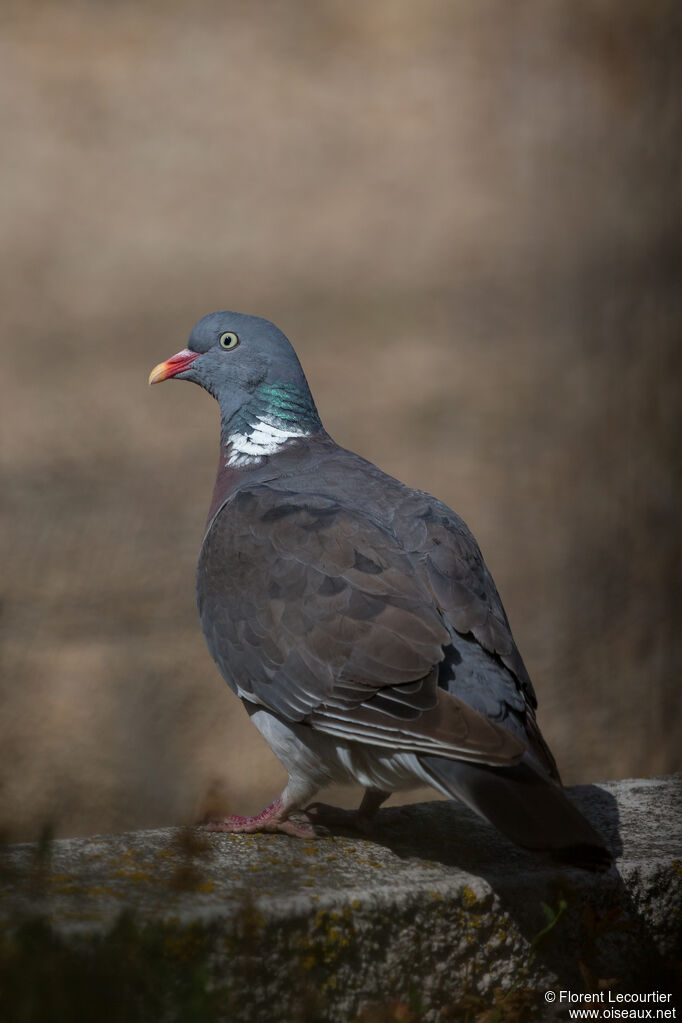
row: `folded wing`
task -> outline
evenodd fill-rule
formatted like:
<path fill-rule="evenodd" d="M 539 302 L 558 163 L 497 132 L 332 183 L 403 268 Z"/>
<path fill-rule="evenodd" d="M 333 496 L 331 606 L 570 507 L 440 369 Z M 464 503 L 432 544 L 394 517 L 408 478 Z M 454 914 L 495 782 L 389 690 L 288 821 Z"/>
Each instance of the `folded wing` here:
<path fill-rule="evenodd" d="M 517 763 L 527 747 L 520 738 L 439 685 L 439 667 L 452 638 L 432 583 L 412 553 L 381 523 L 326 496 L 283 491 L 264 483 L 238 492 L 216 518 L 204 542 L 198 570 L 199 610 L 209 647 L 225 678 L 244 699 L 261 704 L 290 721 L 302 721 L 328 734 L 391 748 L 498 765 Z"/>

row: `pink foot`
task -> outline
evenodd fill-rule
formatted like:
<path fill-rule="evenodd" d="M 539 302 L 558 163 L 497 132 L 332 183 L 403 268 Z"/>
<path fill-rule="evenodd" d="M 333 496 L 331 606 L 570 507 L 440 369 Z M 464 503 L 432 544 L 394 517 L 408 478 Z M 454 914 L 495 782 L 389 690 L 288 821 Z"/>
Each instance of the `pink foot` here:
<path fill-rule="evenodd" d="M 257 815 L 248 817 L 233 815 L 217 820 L 209 821 L 204 824 L 205 829 L 212 832 L 241 833 L 274 832 L 281 832 L 301 838 L 316 838 L 318 833 L 305 813 L 299 812 L 292 812 L 284 818 L 281 799 L 279 798 Z"/>

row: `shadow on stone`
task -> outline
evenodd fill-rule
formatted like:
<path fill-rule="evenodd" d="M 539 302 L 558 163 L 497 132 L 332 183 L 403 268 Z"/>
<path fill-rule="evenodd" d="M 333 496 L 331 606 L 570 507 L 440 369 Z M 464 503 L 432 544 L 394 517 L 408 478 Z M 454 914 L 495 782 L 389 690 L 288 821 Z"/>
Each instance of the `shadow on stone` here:
<path fill-rule="evenodd" d="M 572 990 L 595 991 L 623 984 L 628 991 L 659 989 L 670 991 L 680 988 L 680 977 L 668 942 L 660 940 L 665 921 L 650 917 L 650 903 L 638 903 L 633 893 L 643 889 L 626 883 L 630 878 L 628 856 L 634 849 L 624 850 L 618 801 L 606 786 L 588 785 L 569 789 L 571 799 L 604 837 L 617 862 L 605 874 L 592 874 L 584 870 L 557 865 L 541 855 L 518 848 L 458 801 L 435 801 L 380 810 L 367 837 L 402 858 L 429 861 L 485 879 L 499 901 L 499 910 L 508 914 L 532 948 L 532 956 Z M 655 886 L 666 884 L 666 872 L 656 858 L 643 861 L 639 852 L 635 869 Z M 629 846 L 642 847 L 649 833 L 645 828 L 627 838 Z M 495 907 L 489 903 L 480 908 L 488 912 Z M 670 935 L 673 947 L 677 937 Z"/>

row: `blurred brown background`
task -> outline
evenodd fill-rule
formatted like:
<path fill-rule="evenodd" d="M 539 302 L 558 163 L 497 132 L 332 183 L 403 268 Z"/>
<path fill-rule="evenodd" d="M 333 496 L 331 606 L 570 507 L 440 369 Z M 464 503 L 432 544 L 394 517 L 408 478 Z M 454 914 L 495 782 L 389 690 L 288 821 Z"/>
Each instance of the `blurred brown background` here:
<path fill-rule="evenodd" d="M 680 595 L 680 97 L 681 9 L 675 2 L 507 0 L 217 3 L 69 3 L 4 3 L 0 46 L 2 407 L 4 637 L 0 739 L 0 825 L 11 838 L 33 837 L 47 820 L 67 835 L 193 821 L 210 807 L 253 812 L 278 792 L 283 774 L 206 654 L 194 607 L 194 572 L 217 456 L 217 408 L 199 389 L 171 383 L 148 391 L 149 368 L 180 349 L 199 315 L 227 307 L 272 318 L 293 338 L 330 434 L 401 478 L 448 501 L 472 526 L 495 577 L 540 697 L 540 721 L 568 783 L 668 772 L 679 767 Z"/>

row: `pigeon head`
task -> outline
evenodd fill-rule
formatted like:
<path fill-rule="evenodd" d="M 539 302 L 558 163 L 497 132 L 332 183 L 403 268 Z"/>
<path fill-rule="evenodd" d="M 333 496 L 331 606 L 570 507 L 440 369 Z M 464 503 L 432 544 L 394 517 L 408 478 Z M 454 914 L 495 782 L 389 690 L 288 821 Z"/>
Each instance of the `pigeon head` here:
<path fill-rule="evenodd" d="M 153 369 L 149 377 L 150 385 L 172 378 L 191 381 L 201 386 L 218 401 L 221 412 L 221 434 L 230 465 L 244 465 L 274 454 L 289 440 L 321 432 L 322 426 L 304 374 L 294 349 L 282 331 L 265 319 L 228 311 L 219 311 L 199 319 L 190 335 L 187 347 Z"/>

